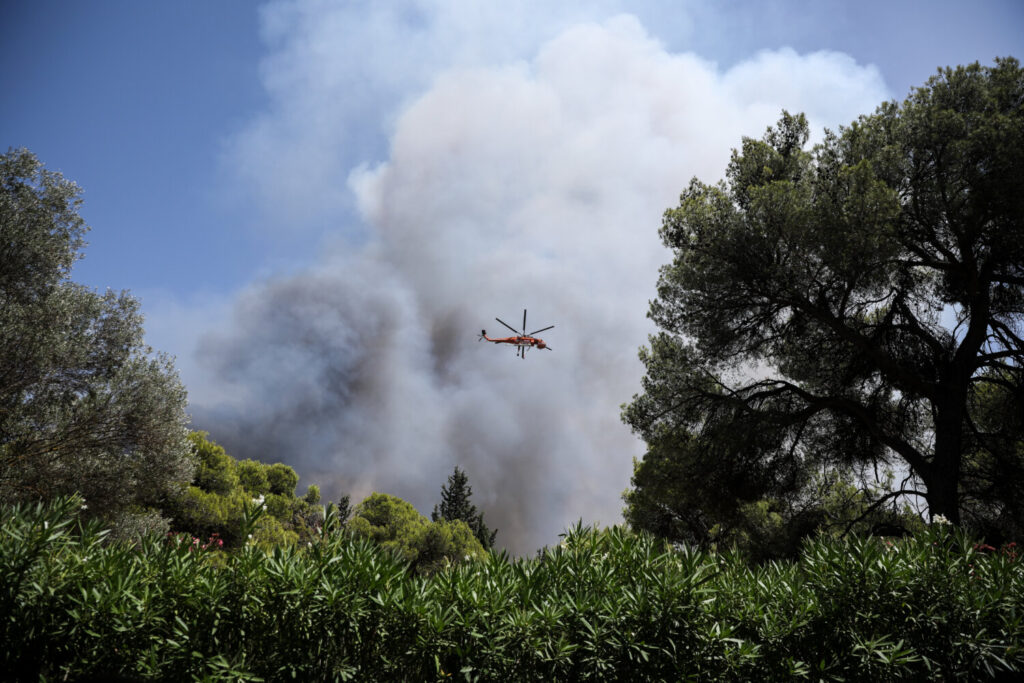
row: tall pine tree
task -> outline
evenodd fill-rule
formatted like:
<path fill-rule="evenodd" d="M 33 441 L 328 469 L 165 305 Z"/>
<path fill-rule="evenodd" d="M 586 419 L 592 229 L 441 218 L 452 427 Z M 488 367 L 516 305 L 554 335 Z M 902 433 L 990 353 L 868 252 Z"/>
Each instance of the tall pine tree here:
<path fill-rule="evenodd" d="M 464 471 L 456 466 L 452 475 L 448 476 L 448 486 L 442 486 L 441 493 L 441 503 L 435 506 L 431 516 L 433 521 L 448 520 L 464 520 L 469 526 L 485 550 L 492 548 L 498 530 L 490 530 L 483 521 L 483 513 L 478 513 L 476 506 L 470 502 L 472 490 L 468 483 L 468 478 Z"/>
<path fill-rule="evenodd" d="M 910 497 L 927 503 L 929 515 L 968 525 L 991 540 L 1019 537 L 1024 521 L 1024 272 L 1024 67 L 1009 57 L 988 68 L 976 64 L 942 70 L 901 104 L 889 102 L 804 150 L 811 131 L 804 116 L 787 114 L 759 140 L 745 138 L 733 154 L 724 181 L 709 185 L 694 179 L 682 193 L 678 207 L 665 212 L 661 235 L 674 260 L 659 271 L 658 296 L 648 315 L 662 330 L 640 354 L 646 368 L 642 392 L 624 409 L 624 419 L 646 442 L 649 450 L 635 472 L 629 514 L 642 527 L 680 541 L 708 542 L 748 504 L 771 499 L 802 505 L 814 493 L 815 473 L 868 472 L 889 468 L 906 473 L 905 481 L 870 492 L 867 511 Z"/>

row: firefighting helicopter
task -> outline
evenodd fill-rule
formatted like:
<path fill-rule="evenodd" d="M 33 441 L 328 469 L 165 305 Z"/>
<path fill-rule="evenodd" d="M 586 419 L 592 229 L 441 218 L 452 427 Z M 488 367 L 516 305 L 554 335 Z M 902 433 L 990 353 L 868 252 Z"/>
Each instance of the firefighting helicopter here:
<path fill-rule="evenodd" d="M 523 330 L 521 333 L 503 321 L 499 318 L 494 318 L 500 323 L 513 332 L 516 336 L 501 338 L 491 338 L 487 336 L 486 330 L 482 330 L 479 339 L 495 343 L 502 343 L 515 345 L 517 348 L 517 355 L 525 360 L 525 353 L 528 347 L 535 347 L 539 349 L 553 350 L 541 339 L 533 336 L 534 335 L 553 328 L 553 325 L 527 333 L 526 330 L 526 309 L 524 309 L 523 322 Z"/>

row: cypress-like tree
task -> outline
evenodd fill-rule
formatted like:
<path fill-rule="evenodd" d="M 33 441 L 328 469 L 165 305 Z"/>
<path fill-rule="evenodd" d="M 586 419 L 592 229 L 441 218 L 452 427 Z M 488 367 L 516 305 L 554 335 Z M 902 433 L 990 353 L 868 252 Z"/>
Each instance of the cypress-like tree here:
<path fill-rule="evenodd" d="M 448 476 L 448 486 L 442 486 L 441 493 L 441 503 L 435 506 L 431 516 L 433 521 L 448 520 L 464 520 L 469 526 L 485 550 L 492 548 L 498 530 L 490 530 L 483 521 L 484 513 L 478 513 L 476 506 L 470 502 L 472 490 L 468 483 L 468 478 L 464 471 L 456 466 L 452 475 Z"/>

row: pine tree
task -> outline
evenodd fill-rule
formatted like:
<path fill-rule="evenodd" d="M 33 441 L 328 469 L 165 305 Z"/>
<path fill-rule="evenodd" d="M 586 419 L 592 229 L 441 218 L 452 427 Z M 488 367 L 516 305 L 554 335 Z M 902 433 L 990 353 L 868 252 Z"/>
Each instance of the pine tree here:
<path fill-rule="evenodd" d="M 891 501 L 918 500 L 927 503 L 929 516 L 967 523 L 990 538 L 1014 537 L 1024 525 L 1024 452 L 1020 426 L 1024 383 L 1024 67 L 1009 57 L 988 68 L 976 64 L 941 71 L 902 103 L 888 102 L 806 150 L 810 129 L 805 116 L 786 113 L 759 141 L 747 137 L 732 155 L 724 181 L 709 185 L 694 179 L 682 193 L 678 207 L 665 212 L 660 234 L 673 259 L 659 271 L 658 294 L 647 315 L 662 330 L 639 355 L 646 368 L 642 393 L 624 408 L 624 419 L 649 447 L 636 471 L 628 514 L 653 533 L 672 528 L 671 541 L 710 542 L 710 529 L 729 527 L 745 507 L 759 500 L 804 501 L 814 493 L 814 473 L 871 472 L 889 468 L 906 473 L 900 486 L 878 487 L 863 509 L 872 513 Z"/>
<path fill-rule="evenodd" d="M 435 506 L 431 516 L 433 521 L 447 520 L 445 521 L 462 520 L 468 524 L 485 550 L 492 548 L 498 530 L 490 530 L 483 521 L 483 513 L 478 513 L 476 506 L 469 501 L 473 491 L 468 483 L 468 478 L 464 471 L 456 466 L 452 475 L 448 476 L 448 486 L 442 486 L 441 493 L 441 503 Z"/>

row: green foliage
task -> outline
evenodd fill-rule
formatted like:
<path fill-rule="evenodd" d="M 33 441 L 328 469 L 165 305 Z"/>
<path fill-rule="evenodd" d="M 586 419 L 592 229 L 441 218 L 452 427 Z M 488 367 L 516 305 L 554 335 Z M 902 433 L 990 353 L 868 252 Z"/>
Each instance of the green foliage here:
<path fill-rule="evenodd" d="M 472 488 L 468 485 L 468 477 L 463 470 L 456 466 L 452 475 L 449 476 L 447 485 L 442 486 L 441 495 L 442 499 L 440 504 L 435 506 L 431 516 L 434 522 L 445 520 L 452 521 L 461 520 L 467 523 L 480 543 L 486 549 L 493 548 L 497 530 L 490 530 L 484 522 L 484 516 L 482 512 L 478 512 L 476 506 L 471 503 Z"/>
<path fill-rule="evenodd" d="M 297 498 L 294 492 L 299 478 L 292 468 L 280 463 L 269 465 L 250 460 L 236 461 L 203 432 L 191 432 L 189 438 L 198 466 L 193 484 L 181 495 L 168 504 L 172 517 L 172 529 L 203 539 L 216 535 L 232 548 L 247 543 L 250 532 L 256 542 L 271 547 L 279 543 L 309 542 L 318 536 L 323 517 L 322 509 L 317 505 L 319 491 L 314 485 L 309 488 L 316 493 L 314 502 L 310 502 L 310 492 L 303 498 Z M 262 510 L 258 524 L 247 525 L 248 509 L 254 507 Z"/>
<path fill-rule="evenodd" d="M 639 461 L 634 460 L 633 487 L 624 493 L 624 518 L 634 529 L 647 531 L 675 543 L 688 543 L 735 550 L 751 561 L 760 562 L 774 558 L 794 558 L 798 553 L 804 538 L 815 534 L 842 535 L 849 533 L 901 536 L 922 530 L 923 524 L 920 516 L 906 505 L 872 506 L 886 486 L 891 487 L 891 478 L 878 488 L 863 488 L 852 485 L 852 474 L 834 469 L 826 473 L 805 473 L 800 495 L 739 500 L 721 495 L 722 490 L 739 490 L 734 478 L 731 482 L 720 469 L 709 483 L 699 478 L 709 470 L 706 453 L 695 438 L 686 437 L 674 441 L 662 440 Z"/>
<path fill-rule="evenodd" d="M 290 467 L 282 463 L 275 463 L 266 468 L 266 477 L 269 487 L 269 492 L 276 495 L 289 496 L 293 497 L 299 478 L 296 472 Z"/>
<path fill-rule="evenodd" d="M 139 302 L 126 292 L 101 294 L 70 281 L 71 266 L 80 258 L 87 228 L 79 215 L 80 189 L 57 173 L 47 171 L 31 153 L 21 148 L 0 156 L 0 323 L 0 501 L 32 501 L 78 492 L 86 499 L 89 515 L 120 522 L 114 531 L 127 537 L 148 526 L 166 528 L 166 522 L 153 513 L 190 481 L 193 467 L 186 439 L 186 395 L 170 358 L 145 347 Z"/>
<path fill-rule="evenodd" d="M 1018 494 L 1024 487 L 1024 392 L 1012 390 L 1012 382 L 1003 382 L 1006 373 L 993 371 L 990 383 L 980 387 L 972 398 L 972 416 L 975 424 L 985 436 L 988 447 L 975 449 L 965 455 L 963 466 L 962 500 L 964 521 L 977 533 L 996 544 L 1024 537 L 1024 497 Z"/>
<path fill-rule="evenodd" d="M 417 544 L 425 529 L 427 522 L 411 504 L 397 497 L 380 493 L 373 493 L 355 507 L 352 517 L 348 523 L 348 530 L 356 537 L 368 539 L 381 547 L 393 552 L 407 562 L 413 561 L 418 553 Z"/>
<path fill-rule="evenodd" d="M 346 494 L 336 503 L 330 503 L 326 506 L 325 517 L 334 520 L 335 524 L 340 527 L 346 524 L 351 517 L 353 510 L 351 503 L 350 496 Z M 327 523 L 327 519 L 325 519 L 325 524 Z"/>
<path fill-rule="evenodd" d="M 712 531 L 742 527 L 769 543 L 781 530 L 796 539 L 816 529 L 823 497 L 813 473 L 840 473 L 836 487 L 860 486 L 859 510 L 871 514 L 907 495 L 925 501 L 931 514 L 968 522 L 991 537 L 1010 537 L 1024 527 L 1024 432 L 1019 415 L 1024 386 L 1024 238 L 1024 73 L 1016 59 L 1000 59 L 991 68 L 974 65 L 943 70 L 901 104 L 887 103 L 806 151 L 809 129 L 804 116 L 786 114 L 759 140 L 745 138 L 733 155 L 724 181 L 711 186 L 694 179 L 664 216 L 661 235 L 674 260 L 662 269 L 649 315 L 661 330 L 639 354 L 646 368 L 642 393 L 623 409 L 623 418 L 647 443 L 648 451 L 635 474 L 628 515 L 640 529 L 707 543 Z M 890 466 L 912 475 L 899 487 L 865 486 L 863 473 Z"/>
<path fill-rule="evenodd" d="M 236 463 L 236 469 L 240 483 L 245 490 L 254 495 L 264 495 L 271 492 L 266 465 L 255 461 L 246 459 Z"/>
<path fill-rule="evenodd" d="M 975 544 L 952 527 L 934 525 L 916 537 L 892 541 L 871 538 L 821 539 L 807 544 L 797 560 L 751 567 L 735 556 L 667 546 L 651 537 L 614 529 L 572 528 L 560 545 L 519 561 L 492 552 L 476 562 L 450 566 L 427 577 L 409 572 L 407 564 L 370 541 L 340 531 L 323 535 L 311 546 L 280 546 L 268 551 L 253 543 L 229 553 L 183 539 L 151 536 L 138 546 L 103 543 L 97 526 L 76 521 L 80 500 L 64 500 L 49 506 L 7 506 L 0 511 L 0 667 L 7 680 L 329 680 L 623 680 L 780 681 L 1011 680 L 1024 670 L 1024 568 L 1015 546 L 999 550 Z"/>
<path fill-rule="evenodd" d="M 449 476 L 447 485 L 443 485 L 441 491 L 441 503 L 436 506 L 432 514 L 432 518 L 435 522 L 441 519 L 449 520 L 456 519 L 461 519 L 468 522 L 476 514 L 476 508 L 470 501 L 472 490 L 468 483 L 468 478 L 464 471 L 456 466 L 452 475 Z"/>
<path fill-rule="evenodd" d="M 265 498 L 264 505 L 268 513 L 273 517 L 279 519 L 284 519 L 289 516 L 292 508 L 292 502 L 295 498 L 289 498 L 285 496 L 276 494 L 268 494 Z"/>
<path fill-rule="evenodd" d="M 194 485 L 205 491 L 218 494 L 225 495 L 238 488 L 240 482 L 233 459 L 229 456 L 221 446 L 207 439 L 208 434 L 204 432 L 190 432 L 188 438 L 198 463 L 198 467 L 194 479 Z"/>
<path fill-rule="evenodd" d="M 292 545 L 299 541 L 299 534 L 287 527 L 268 508 L 268 515 L 261 517 L 253 528 L 252 541 L 262 547 L 268 549 L 278 548 Z"/>
<path fill-rule="evenodd" d="M 409 503 L 397 497 L 380 493 L 373 493 L 353 509 L 352 517 L 346 525 L 349 533 L 358 538 L 364 538 L 393 553 L 421 573 L 430 573 L 442 567 L 467 561 L 484 555 L 484 550 L 468 525 L 461 520 L 449 521 L 445 520 L 429 522 Z"/>
<path fill-rule="evenodd" d="M 449 565 L 481 559 L 484 555 L 485 551 L 471 528 L 462 520 L 443 520 L 429 523 L 424 528 L 416 544 L 417 554 L 415 560 L 415 566 L 418 571 L 429 574 Z"/>
<path fill-rule="evenodd" d="M 312 484 L 308 487 L 307 492 L 303 498 L 305 502 L 311 505 L 318 504 L 321 496 L 319 486 Z"/>
<path fill-rule="evenodd" d="M 178 531 L 183 531 L 200 538 L 207 538 L 216 534 L 231 546 L 236 546 L 244 542 L 243 521 L 246 505 L 249 501 L 247 494 L 238 488 L 225 495 L 205 490 L 197 486 L 190 486 L 177 502 L 172 527 Z"/>

